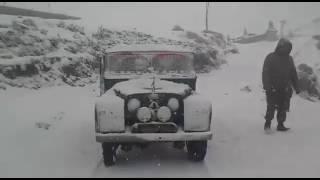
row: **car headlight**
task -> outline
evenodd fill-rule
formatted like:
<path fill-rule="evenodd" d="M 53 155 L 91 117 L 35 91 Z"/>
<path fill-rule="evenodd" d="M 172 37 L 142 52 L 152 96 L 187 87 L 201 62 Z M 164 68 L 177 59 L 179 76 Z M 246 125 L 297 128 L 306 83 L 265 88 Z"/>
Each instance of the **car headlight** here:
<path fill-rule="evenodd" d="M 129 100 L 127 105 L 128 111 L 132 113 L 133 112 L 137 110 L 141 105 L 141 103 L 138 99 L 134 98 Z"/>
<path fill-rule="evenodd" d="M 159 108 L 157 112 L 157 118 L 160 120 L 158 121 L 164 122 L 168 122 L 166 121 L 170 120 L 171 116 L 171 112 L 169 108 L 165 106 L 163 106 Z"/>
<path fill-rule="evenodd" d="M 174 98 L 170 98 L 168 102 L 168 107 L 173 111 L 177 111 L 179 108 L 179 103 L 178 99 Z"/>
<path fill-rule="evenodd" d="M 144 122 L 148 122 L 151 118 L 152 115 L 150 109 L 146 107 L 142 107 L 138 109 L 137 113 L 137 117 L 139 121 Z"/>

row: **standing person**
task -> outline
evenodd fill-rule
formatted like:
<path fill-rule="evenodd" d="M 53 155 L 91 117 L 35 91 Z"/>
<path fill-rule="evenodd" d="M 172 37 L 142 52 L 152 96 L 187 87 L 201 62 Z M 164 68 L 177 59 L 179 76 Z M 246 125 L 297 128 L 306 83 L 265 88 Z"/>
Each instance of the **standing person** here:
<path fill-rule="evenodd" d="M 270 130 L 271 122 L 274 117 L 275 112 L 277 109 L 277 119 L 278 123 L 277 130 L 280 131 L 286 131 L 290 128 L 285 127 L 284 123 L 286 119 L 286 113 L 289 112 L 290 102 L 293 93 L 292 86 L 298 95 L 300 91 L 298 85 L 298 80 L 297 73 L 292 56 L 289 55 L 292 49 L 292 44 L 288 39 L 281 38 L 278 43 L 276 47 L 275 51 L 267 55 L 264 62 L 262 75 L 263 89 L 266 91 L 267 109 L 265 117 L 265 121 L 264 130 Z"/>

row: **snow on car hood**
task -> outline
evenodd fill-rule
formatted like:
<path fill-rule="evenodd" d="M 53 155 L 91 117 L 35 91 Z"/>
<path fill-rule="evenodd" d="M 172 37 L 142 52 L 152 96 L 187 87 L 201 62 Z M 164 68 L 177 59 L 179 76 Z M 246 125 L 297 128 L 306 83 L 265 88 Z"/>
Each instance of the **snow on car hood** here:
<path fill-rule="evenodd" d="M 134 79 L 122 82 L 120 82 L 114 85 L 107 93 L 111 91 L 117 91 L 121 93 L 122 95 L 126 96 L 134 94 L 147 93 L 151 93 L 152 91 L 152 84 L 154 80 L 152 79 L 147 79 L 143 78 L 141 79 Z M 177 83 L 164 80 L 156 79 L 155 80 L 155 92 L 158 93 L 171 93 L 178 94 L 184 97 L 187 93 L 191 91 L 191 90 L 190 86 L 182 83 Z"/>

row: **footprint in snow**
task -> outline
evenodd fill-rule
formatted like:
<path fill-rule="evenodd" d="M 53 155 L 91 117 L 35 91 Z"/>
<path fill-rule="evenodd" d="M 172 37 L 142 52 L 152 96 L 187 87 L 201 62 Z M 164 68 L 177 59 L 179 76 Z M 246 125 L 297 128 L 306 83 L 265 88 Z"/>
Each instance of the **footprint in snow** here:
<path fill-rule="evenodd" d="M 35 124 L 37 128 L 42 128 L 48 130 L 50 128 L 51 124 L 43 122 L 36 122 L 36 124 Z"/>
<path fill-rule="evenodd" d="M 37 128 L 41 128 L 47 130 L 49 130 L 50 127 L 52 127 L 52 123 L 42 122 L 36 122 L 35 125 Z M 64 112 L 60 112 L 58 113 L 52 118 L 53 120 L 54 121 L 60 120 L 59 121 L 63 119 L 65 113 Z"/>
<path fill-rule="evenodd" d="M 54 116 L 53 119 L 56 120 L 62 120 L 65 113 L 63 112 L 58 112 L 60 113 L 56 113 L 58 114 Z"/>
<path fill-rule="evenodd" d="M 239 90 L 246 92 L 252 92 L 252 89 L 248 86 L 246 86 L 242 88 Z"/>

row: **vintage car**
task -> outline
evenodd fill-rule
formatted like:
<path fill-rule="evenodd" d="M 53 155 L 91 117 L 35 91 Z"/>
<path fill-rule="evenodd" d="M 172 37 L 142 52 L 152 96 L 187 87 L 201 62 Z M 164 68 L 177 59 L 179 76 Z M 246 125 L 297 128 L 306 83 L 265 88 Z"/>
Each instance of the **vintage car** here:
<path fill-rule="evenodd" d="M 102 143 L 104 163 L 107 167 L 115 164 L 117 149 L 120 148 L 125 151 L 131 150 L 133 146 L 144 147 L 153 142 L 172 142 L 173 146 L 183 150 L 186 146 L 187 152 L 187 156 L 190 160 L 197 161 L 202 161 L 205 157 L 207 149 L 207 140 L 212 139 L 212 133 L 210 129 L 212 113 L 212 106 L 211 101 L 207 98 L 196 92 L 196 83 L 197 77 L 193 68 L 194 55 L 191 51 L 170 46 L 140 45 L 134 45 L 130 46 L 122 46 L 111 48 L 101 56 L 100 71 L 100 96 L 95 103 L 95 123 L 96 141 Z"/>

